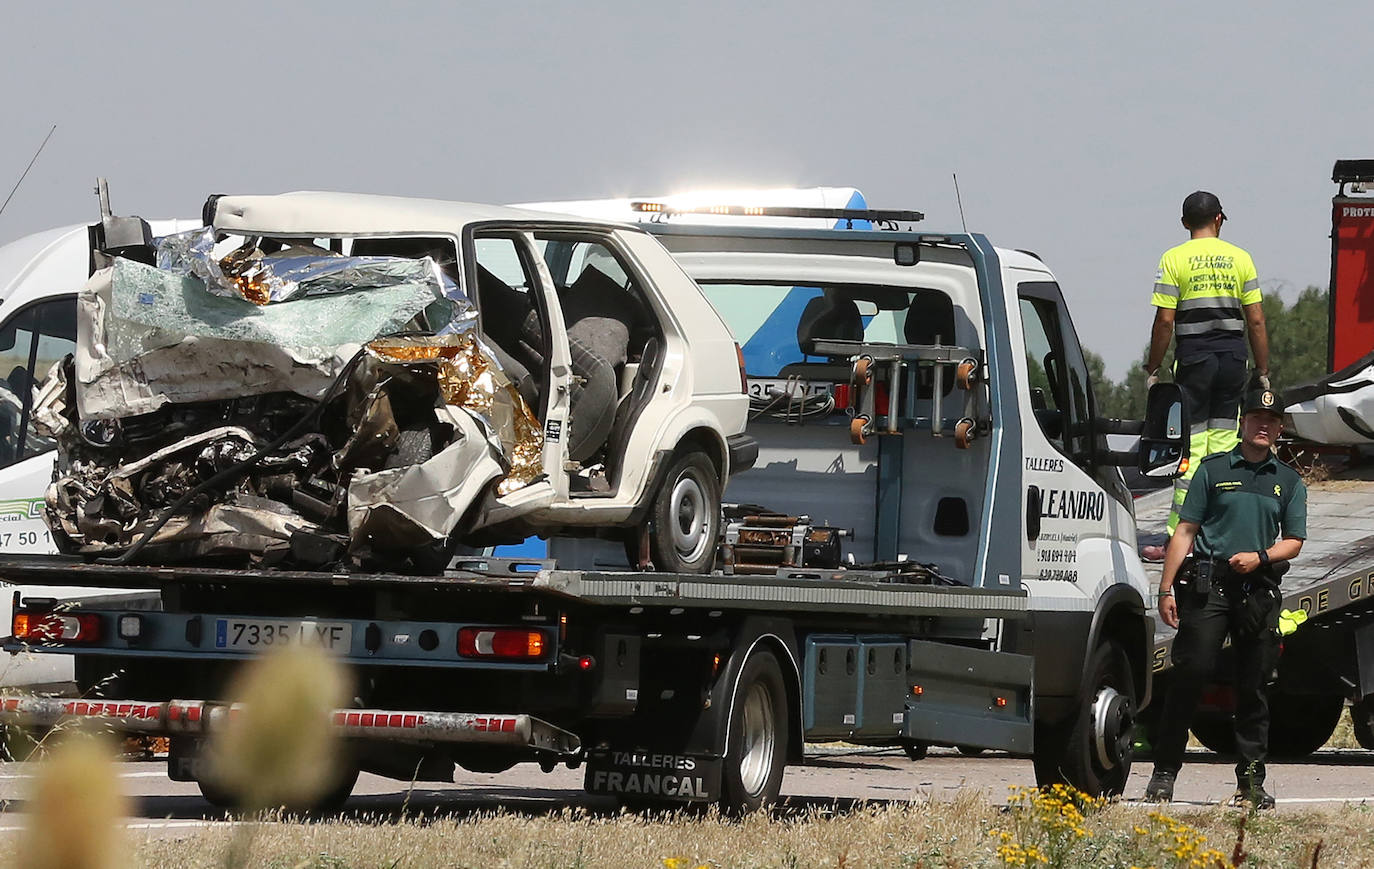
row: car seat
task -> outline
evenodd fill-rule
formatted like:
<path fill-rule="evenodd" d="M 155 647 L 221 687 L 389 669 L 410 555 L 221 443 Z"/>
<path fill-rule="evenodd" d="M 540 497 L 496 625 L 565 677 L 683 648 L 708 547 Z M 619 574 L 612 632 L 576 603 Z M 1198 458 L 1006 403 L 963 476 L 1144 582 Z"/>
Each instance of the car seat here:
<path fill-rule="evenodd" d="M 953 300 L 949 295 L 938 290 L 926 289 L 915 289 L 907 310 L 904 326 L 904 336 L 906 343 L 914 345 L 955 344 L 955 322 Z M 919 368 L 916 378 L 917 399 L 929 399 L 933 396 L 934 366 L 924 365 Z M 954 374 L 947 369 L 943 385 L 943 393 L 948 394 L 954 387 Z"/>
<path fill-rule="evenodd" d="M 821 355 L 816 352 L 815 342 L 821 340 L 835 340 L 861 342 L 864 337 L 863 321 L 859 310 L 854 300 L 828 289 L 807 303 L 798 321 L 797 332 L 798 345 L 804 356 Z M 800 377 L 804 379 L 838 382 L 848 380 L 852 367 L 847 357 L 826 357 L 826 361 L 805 361 L 786 364 L 779 372 L 779 377 Z"/>
<path fill-rule="evenodd" d="M 595 266 L 587 266 L 575 282 L 560 293 L 560 300 L 568 335 L 573 373 L 577 378 L 571 395 L 569 426 L 569 457 L 575 461 L 585 461 L 604 446 L 615 422 L 617 410 L 619 373 L 629 359 L 632 335 L 642 334 L 648 316 L 643 305 L 632 293 Z"/>

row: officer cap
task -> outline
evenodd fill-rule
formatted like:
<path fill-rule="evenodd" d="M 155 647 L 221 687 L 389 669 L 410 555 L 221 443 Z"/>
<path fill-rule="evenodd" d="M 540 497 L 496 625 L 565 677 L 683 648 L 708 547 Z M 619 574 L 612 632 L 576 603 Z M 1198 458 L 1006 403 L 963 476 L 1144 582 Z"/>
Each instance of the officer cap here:
<path fill-rule="evenodd" d="M 1277 393 L 1272 390 L 1259 387 L 1249 390 L 1246 394 L 1242 412 L 1246 414 L 1253 412 L 1264 412 L 1272 414 L 1281 418 L 1283 414 L 1283 406 Z"/>
<path fill-rule="evenodd" d="M 1210 222 L 1215 216 L 1221 215 L 1224 220 L 1226 217 L 1218 197 L 1209 192 L 1199 190 L 1188 195 L 1182 203 L 1182 217 L 1186 225 L 1191 228 L 1195 228 L 1203 226 Z"/>

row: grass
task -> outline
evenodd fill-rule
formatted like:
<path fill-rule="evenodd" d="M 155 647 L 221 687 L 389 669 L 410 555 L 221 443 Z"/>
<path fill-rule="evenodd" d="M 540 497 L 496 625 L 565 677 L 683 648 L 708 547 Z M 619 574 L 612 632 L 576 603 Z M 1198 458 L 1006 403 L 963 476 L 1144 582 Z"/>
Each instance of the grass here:
<path fill-rule="evenodd" d="M 709 811 L 655 814 L 601 813 L 578 809 L 552 813 L 482 812 L 397 821 L 387 817 L 304 822 L 274 818 L 142 833 L 121 828 L 125 809 L 110 759 L 116 748 L 78 731 L 44 746 L 21 834 L 12 834 L 0 849 L 0 865 L 103 869 L 116 866 L 267 867 L 274 869 L 399 869 L 403 867 L 663 867 L 669 869 L 708 867 L 1077 867 L 1201 869 L 1205 867 L 1374 866 L 1374 808 L 1361 805 L 1257 814 L 1221 807 L 1173 812 L 1096 800 L 1062 787 L 1044 791 L 1016 787 L 1005 799 L 969 789 L 949 799 L 759 813 L 736 822 Z M 343 685 L 334 663 L 316 650 L 296 650 L 272 656 L 248 668 L 232 694 L 247 707 L 211 752 L 227 782 L 237 772 L 256 785 L 245 793 L 255 805 L 281 805 L 325 784 L 314 772 L 330 767 L 331 754 L 313 754 L 327 739 L 327 715 Z M 1330 744 L 1336 748 L 1354 745 L 1347 713 Z"/>
<path fill-rule="evenodd" d="M 950 801 L 872 805 L 841 813 L 818 809 L 731 821 L 710 813 L 597 815 L 574 810 L 551 814 L 482 813 L 451 819 L 374 824 L 358 821 L 259 824 L 248 865 L 286 869 L 400 869 L 404 867 L 662 867 L 682 869 L 701 867 L 995 867 L 1008 865 L 1156 867 L 1214 866 L 1216 862 L 1197 862 L 1210 848 L 1223 866 L 1308 867 L 1320 842 L 1319 866 L 1374 866 L 1368 847 L 1374 825 L 1374 810 L 1352 806 L 1313 811 L 1252 814 L 1220 807 L 1162 815 L 1148 808 L 1115 804 L 1083 806 L 1077 818 L 1049 807 L 1040 815 L 1026 801 L 1001 809 L 984 794 L 964 793 Z M 130 866 L 219 867 L 235 833 L 228 824 L 203 829 L 182 837 L 135 841 Z M 1002 834 L 1010 832 L 1023 855 L 1036 853 L 1021 864 Z M 1233 863 L 1239 827 L 1244 824 L 1243 860 Z M 1066 840 L 1052 853 L 1046 839 L 1057 833 Z M 1181 858 L 1178 836 L 1191 845 Z"/>

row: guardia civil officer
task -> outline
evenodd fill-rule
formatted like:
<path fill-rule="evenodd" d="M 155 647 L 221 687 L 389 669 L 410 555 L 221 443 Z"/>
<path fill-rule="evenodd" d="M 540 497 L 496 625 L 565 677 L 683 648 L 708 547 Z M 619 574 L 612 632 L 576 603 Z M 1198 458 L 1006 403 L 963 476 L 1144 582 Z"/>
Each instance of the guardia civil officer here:
<path fill-rule="evenodd" d="M 1279 584 L 1287 562 L 1299 555 L 1306 535 L 1306 489 L 1297 472 L 1275 458 L 1271 450 L 1282 429 L 1282 417 L 1274 391 L 1260 387 L 1247 394 L 1241 424 L 1241 442 L 1232 450 L 1202 459 L 1180 510 L 1180 521 L 1167 549 L 1157 605 L 1163 623 L 1179 629 L 1172 647 L 1173 668 L 1155 746 L 1154 771 L 1145 791 L 1145 800 L 1169 801 L 1182 763 L 1190 721 L 1228 634 L 1235 666 L 1235 741 L 1238 753 L 1236 800 L 1262 809 L 1274 806 L 1274 799 L 1264 788 L 1269 719 L 1266 682 L 1278 655 Z M 1184 567 L 1190 546 L 1194 554 Z"/>
<path fill-rule="evenodd" d="M 1200 460 L 1211 453 L 1228 451 L 1236 445 L 1237 411 L 1246 383 L 1246 332 L 1261 384 L 1268 389 L 1269 350 L 1258 279 L 1253 260 L 1246 251 L 1218 238 L 1226 216 L 1219 200 L 1212 192 L 1194 191 L 1182 203 L 1182 221 L 1191 238 L 1161 255 L 1151 299 L 1156 311 L 1152 329 L 1149 354 L 1143 367 L 1153 383 L 1172 338 L 1176 337 L 1174 378 L 1184 393 L 1191 422 L 1190 466 L 1183 476 L 1175 480 L 1174 499 L 1166 530 L 1172 536 L 1187 489 Z"/>

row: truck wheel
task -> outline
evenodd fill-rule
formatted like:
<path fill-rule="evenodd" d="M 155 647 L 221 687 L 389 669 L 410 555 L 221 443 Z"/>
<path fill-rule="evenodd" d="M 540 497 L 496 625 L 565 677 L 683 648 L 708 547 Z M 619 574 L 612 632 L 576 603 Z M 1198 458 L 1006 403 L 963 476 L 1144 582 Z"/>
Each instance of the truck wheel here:
<path fill-rule="evenodd" d="M 771 651 L 761 650 L 750 656 L 740 675 L 728 726 L 728 746 L 722 771 L 720 804 L 724 812 L 734 815 L 745 814 L 775 802 L 778 797 L 787 754 L 788 718 L 785 687 L 780 667 Z"/>
<path fill-rule="evenodd" d="M 927 758 L 930 745 L 926 742 L 915 740 L 906 740 L 901 743 L 902 748 L 909 759 L 913 761 L 918 761 Z"/>
<path fill-rule="evenodd" d="M 1219 755 L 1232 756 L 1236 754 L 1233 718 L 1228 714 L 1209 712 L 1196 713 L 1189 727 L 1192 734 L 1207 749 Z"/>
<path fill-rule="evenodd" d="M 984 753 L 985 749 L 981 747 L 962 745 L 955 746 L 959 754 L 966 757 L 976 757 L 980 756 Z"/>
<path fill-rule="evenodd" d="M 1107 640 L 1095 649 L 1089 661 L 1089 692 L 1078 701 L 1076 713 L 1061 726 L 1036 726 L 1034 763 L 1038 785 L 1065 783 L 1093 796 L 1111 796 L 1123 793 L 1133 759 L 1132 735 L 1136 716 L 1134 688 L 1126 655 L 1116 642 Z"/>
<path fill-rule="evenodd" d="M 681 454 L 671 466 L 655 498 L 651 512 L 653 530 L 650 539 L 651 556 L 657 570 L 674 573 L 709 573 L 714 566 L 721 521 L 721 490 L 714 465 L 704 452 L 692 450 Z"/>
<path fill-rule="evenodd" d="M 1350 711 L 1352 722 L 1353 734 L 1359 746 L 1367 750 L 1374 750 L 1374 694 L 1351 704 Z"/>
<path fill-rule="evenodd" d="M 1345 704 L 1344 698 L 1341 694 L 1318 695 L 1290 695 L 1274 692 L 1270 699 L 1269 755 L 1277 759 L 1299 759 L 1307 756 L 1323 746 L 1330 738 L 1338 723 Z"/>
<path fill-rule="evenodd" d="M 359 775 L 358 768 L 350 764 L 340 768 L 336 780 L 323 792 L 310 801 L 289 803 L 280 807 L 288 814 L 318 814 L 335 812 L 342 808 L 350 796 Z M 218 782 L 198 780 L 197 785 L 202 795 L 211 805 L 229 812 L 239 812 L 245 809 L 243 797 L 234 790 Z"/>

